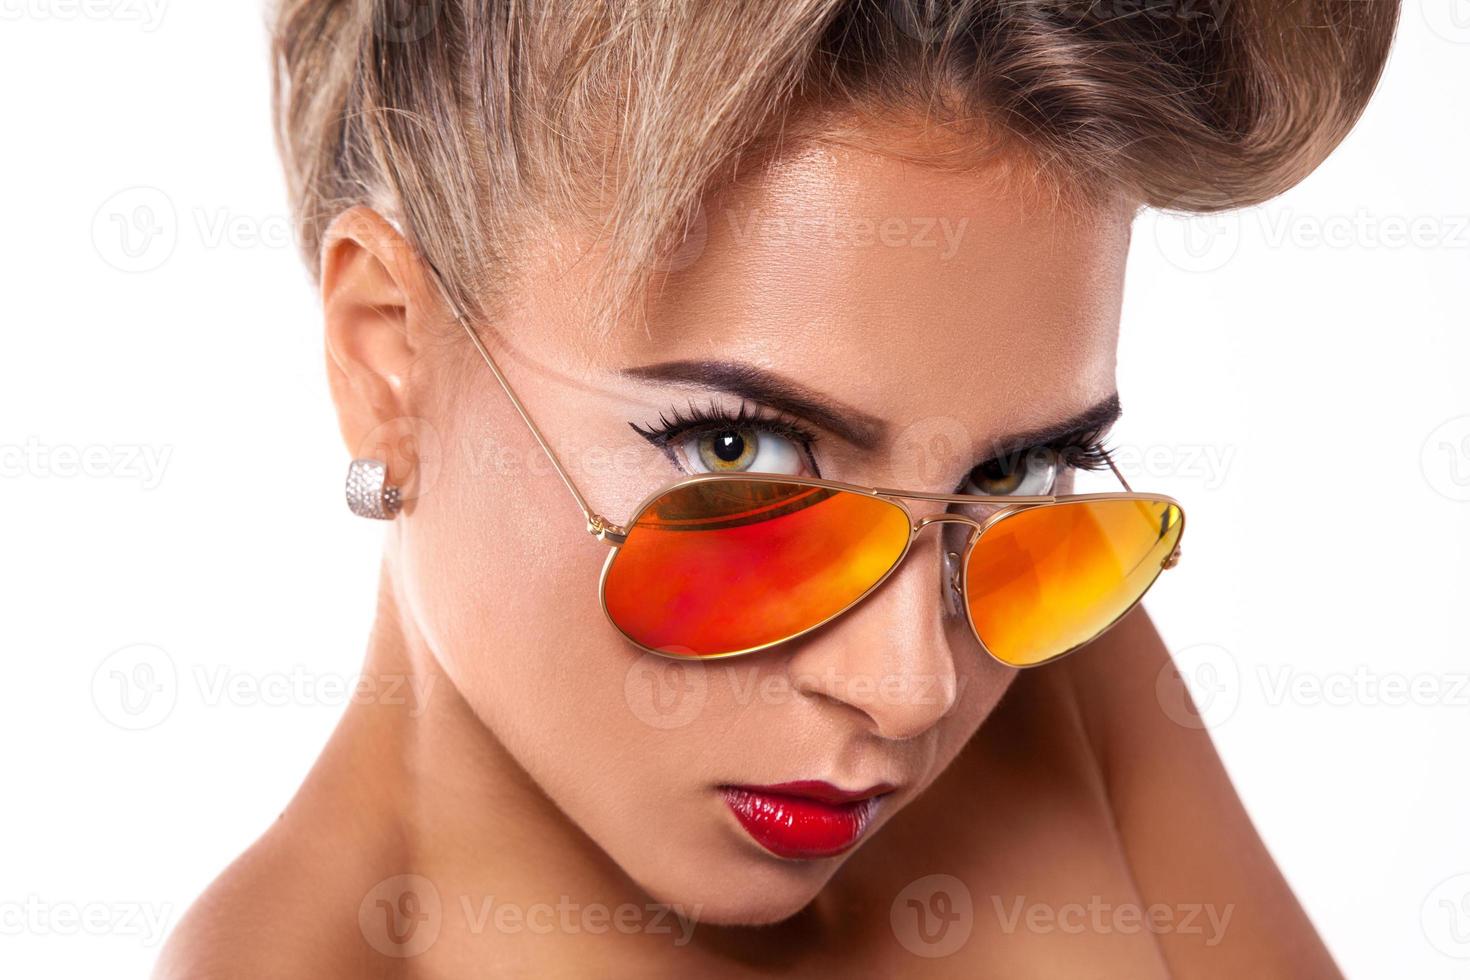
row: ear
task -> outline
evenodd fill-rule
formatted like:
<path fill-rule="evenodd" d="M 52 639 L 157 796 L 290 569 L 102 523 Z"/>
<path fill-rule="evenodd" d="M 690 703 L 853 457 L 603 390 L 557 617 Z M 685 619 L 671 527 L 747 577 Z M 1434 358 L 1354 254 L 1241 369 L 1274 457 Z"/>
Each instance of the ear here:
<path fill-rule="evenodd" d="M 376 458 L 388 464 L 388 483 L 403 487 L 417 476 L 417 454 L 412 451 L 416 398 L 410 381 L 427 339 L 416 334 L 425 318 L 413 315 L 415 305 L 429 301 L 428 281 L 418 256 L 394 227 L 375 211 L 359 206 L 340 214 L 329 227 L 323 244 L 320 276 L 329 384 L 338 415 L 341 434 L 352 458 Z"/>

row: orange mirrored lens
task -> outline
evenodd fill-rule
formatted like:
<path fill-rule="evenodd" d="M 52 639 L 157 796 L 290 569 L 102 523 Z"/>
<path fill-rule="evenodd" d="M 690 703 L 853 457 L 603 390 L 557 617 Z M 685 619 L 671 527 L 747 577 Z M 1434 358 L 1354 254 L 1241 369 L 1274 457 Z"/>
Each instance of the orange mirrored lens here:
<path fill-rule="evenodd" d="M 1056 503 L 1025 509 L 1000 519 L 981 534 L 970 555 L 966 571 L 966 594 L 972 624 L 981 642 L 997 659 L 1014 666 L 1032 666 L 1061 655 L 1093 639 L 1123 615 L 1152 585 L 1177 543 L 1183 527 L 1180 507 L 1164 500 L 1130 498 Z"/>
<path fill-rule="evenodd" d="M 723 479 L 699 482 L 669 491 L 644 509 L 635 520 L 603 576 L 603 598 L 610 618 L 629 638 L 646 647 L 668 654 L 693 657 L 716 656 L 746 651 L 788 639 L 836 615 L 879 582 L 904 553 L 911 533 L 907 512 L 890 501 L 833 488 L 764 480 Z"/>

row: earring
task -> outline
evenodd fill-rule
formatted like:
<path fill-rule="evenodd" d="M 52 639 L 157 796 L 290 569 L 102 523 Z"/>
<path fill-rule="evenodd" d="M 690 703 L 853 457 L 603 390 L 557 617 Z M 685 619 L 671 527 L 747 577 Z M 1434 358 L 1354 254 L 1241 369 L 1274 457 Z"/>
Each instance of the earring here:
<path fill-rule="evenodd" d="M 345 483 L 345 496 L 349 509 L 357 516 L 375 519 L 392 520 L 403 504 L 399 487 L 386 485 L 387 465 L 381 461 L 369 459 L 354 459 L 350 464 Z"/>

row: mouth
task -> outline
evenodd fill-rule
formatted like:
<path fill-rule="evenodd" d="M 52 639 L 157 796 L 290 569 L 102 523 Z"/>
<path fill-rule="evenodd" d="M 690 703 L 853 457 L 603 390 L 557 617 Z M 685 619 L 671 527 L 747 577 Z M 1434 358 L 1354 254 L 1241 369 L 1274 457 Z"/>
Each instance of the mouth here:
<path fill-rule="evenodd" d="M 859 791 L 845 791 L 823 781 L 798 781 L 769 786 L 721 786 L 725 802 L 745 831 L 761 846 L 778 857 L 801 860 L 809 860 L 836 856 L 852 848 L 863 837 L 883 799 L 893 789 L 884 783 Z"/>

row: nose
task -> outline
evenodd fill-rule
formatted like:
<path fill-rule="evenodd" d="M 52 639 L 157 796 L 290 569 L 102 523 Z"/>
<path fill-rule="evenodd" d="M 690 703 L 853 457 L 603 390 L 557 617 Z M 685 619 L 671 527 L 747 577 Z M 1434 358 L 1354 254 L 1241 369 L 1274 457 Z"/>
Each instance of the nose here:
<path fill-rule="evenodd" d="M 834 703 L 861 714 L 871 731 L 887 740 L 908 740 L 924 734 L 953 709 L 960 693 L 955 657 L 945 625 L 946 609 L 944 590 L 949 588 L 949 573 L 940 558 L 944 547 L 942 534 L 921 534 L 903 561 L 874 592 L 828 626 L 807 637 L 788 662 L 791 685 L 802 694 Z"/>

